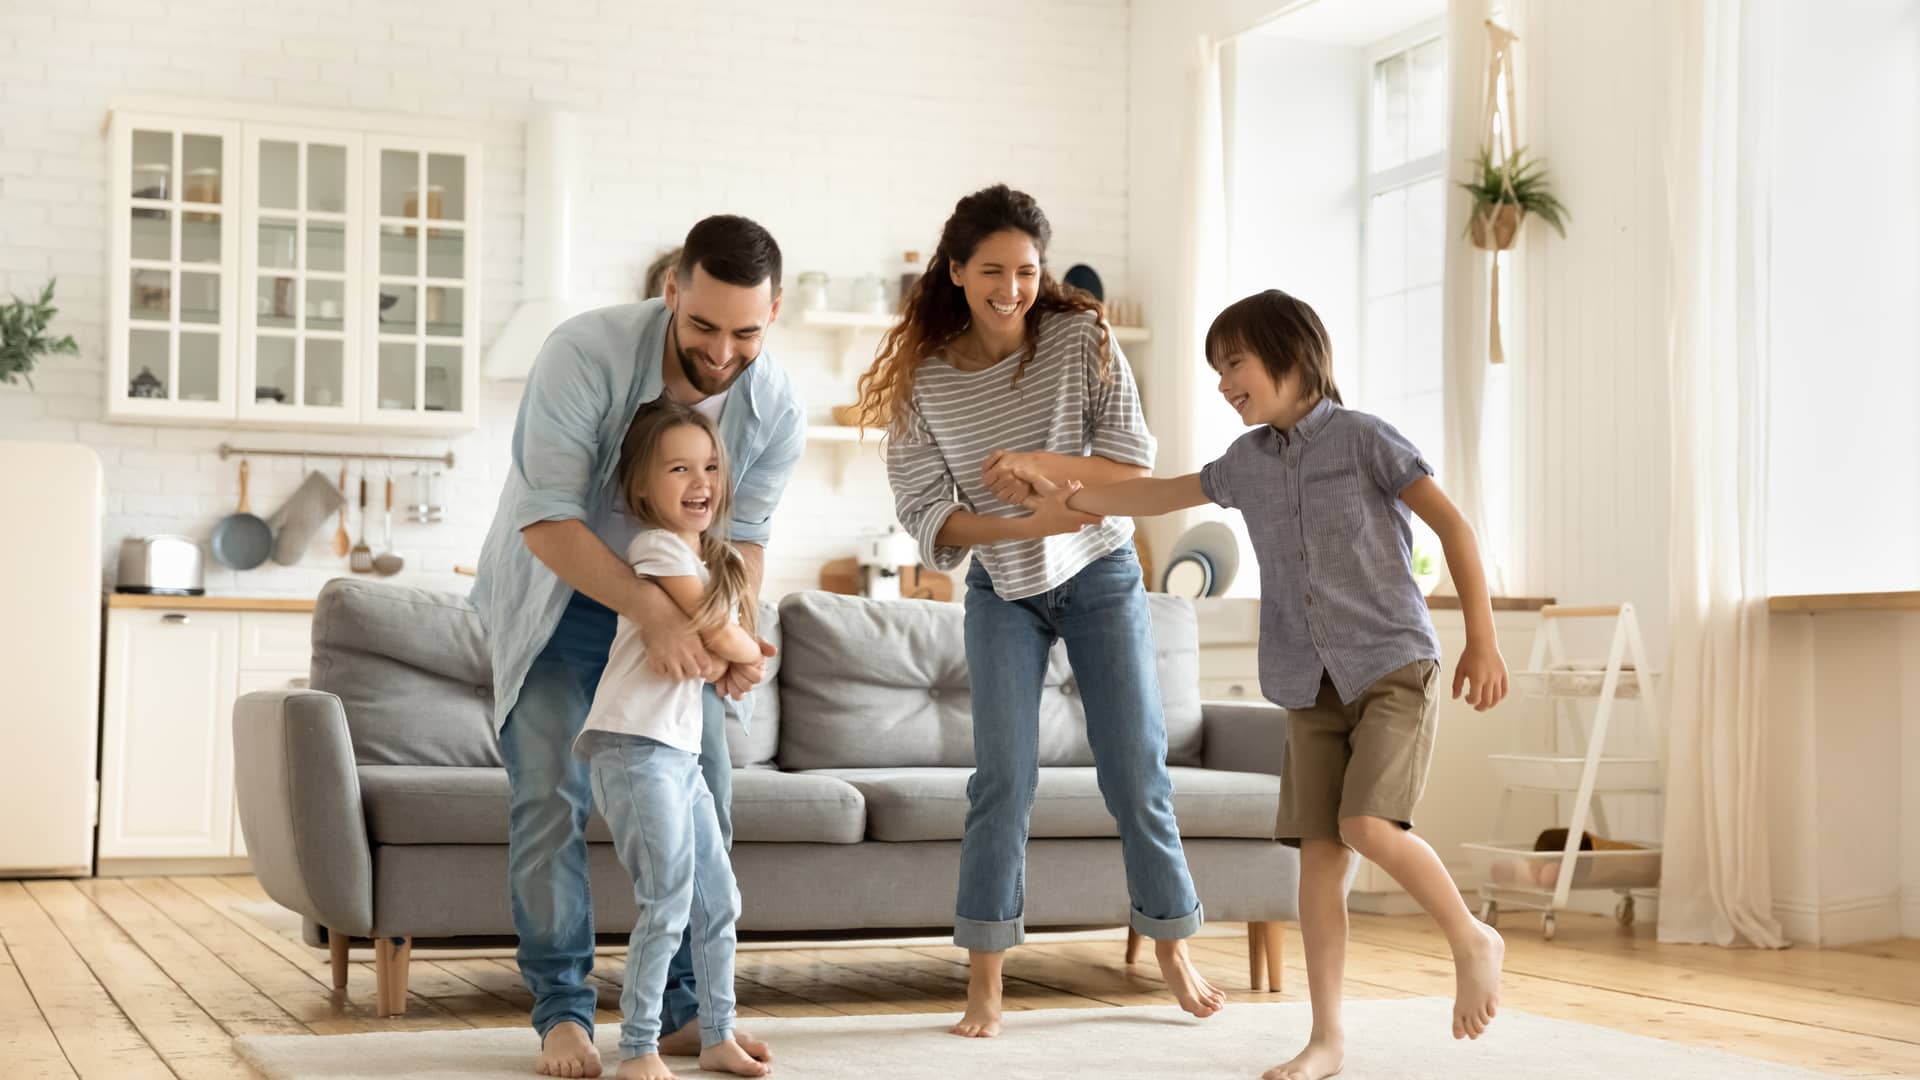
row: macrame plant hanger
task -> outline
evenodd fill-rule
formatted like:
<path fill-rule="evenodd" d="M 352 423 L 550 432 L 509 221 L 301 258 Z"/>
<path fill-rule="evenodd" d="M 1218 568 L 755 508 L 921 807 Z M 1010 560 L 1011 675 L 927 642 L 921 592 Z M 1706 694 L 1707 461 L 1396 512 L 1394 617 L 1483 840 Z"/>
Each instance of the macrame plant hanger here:
<path fill-rule="evenodd" d="M 1517 163 L 1516 133 L 1518 125 L 1515 84 L 1514 49 L 1518 36 L 1489 19 L 1485 23 L 1488 35 L 1488 63 L 1481 132 L 1482 146 L 1497 163 L 1505 200 L 1476 207 L 1475 240 L 1489 251 L 1491 263 L 1489 306 L 1489 361 L 1497 365 L 1504 362 L 1499 315 L 1499 254 L 1515 242 L 1524 213 L 1514 193 L 1512 175 Z"/>

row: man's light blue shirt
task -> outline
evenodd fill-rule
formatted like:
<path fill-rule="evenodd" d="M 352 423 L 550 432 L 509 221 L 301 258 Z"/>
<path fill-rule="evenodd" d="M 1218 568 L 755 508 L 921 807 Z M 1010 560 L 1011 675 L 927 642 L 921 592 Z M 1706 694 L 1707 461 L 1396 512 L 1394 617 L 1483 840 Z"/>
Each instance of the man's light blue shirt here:
<path fill-rule="evenodd" d="M 636 409 L 663 393 L 662 353 L 671 313 L 656 299 L 590 311 L 568 320 L 552 332 L 537 357 L 520 404 L 511 444 L 511 466 L 482 552 L 471 597 L 485 625 L 494 681 L 494 727 L 497 734 L 513 707 L 532 663 L 554 632 L 574 590 L 529 551 L 520 532 L 529 525 L 550 520 L 581 520 L 621 558 L 639 527 L 622 509 L 617 470 L 622 441 Z M 732 471 L 734 493 L 729 538 L 737 543 L 768 544 L 772 515 L 805 446 L 805 408 L 787 374 L 764 351 L 730 386 L 718 423 Z"/>

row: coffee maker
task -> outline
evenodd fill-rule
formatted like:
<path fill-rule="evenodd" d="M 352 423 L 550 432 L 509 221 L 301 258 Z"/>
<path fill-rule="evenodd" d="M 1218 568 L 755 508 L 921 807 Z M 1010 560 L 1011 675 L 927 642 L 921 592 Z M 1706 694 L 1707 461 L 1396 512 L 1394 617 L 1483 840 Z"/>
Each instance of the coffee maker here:
<path fill-rule="evenodd" d="M 918 544 L 911 536 L 891 526 L 885 533 L 864 538 L 860 542 L 856 556 L 859 578 L 860 594 L 871 599 L 901 599 L 900 575 L 903 568 L 911 568 L 919 563 Z"/>

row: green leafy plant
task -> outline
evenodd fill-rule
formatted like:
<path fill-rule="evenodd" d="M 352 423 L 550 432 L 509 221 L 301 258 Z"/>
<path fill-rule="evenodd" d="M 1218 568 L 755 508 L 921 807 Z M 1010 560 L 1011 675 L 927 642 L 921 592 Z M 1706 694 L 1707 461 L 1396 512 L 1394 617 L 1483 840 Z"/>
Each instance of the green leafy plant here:
<path fill-rule="evenodd" d="M 1483 147 L 1474 160 L 1478 175 L 1476 180 L 1457 184 L 1475 198 L 1474 218 L 1489 216 L 1502 204 L 1517 205 L 1523 212 L 1539 216 L 1564 237 L 1566 233 L 1565 223 L 1570 217 L 1567 207 L 1550 191 L 1544 162 L 1537 157 L 1528 158 L 1524 147 L 1517 148 L 1510 159 L 1496 162 L 1490 149 Z"/>
<path fill-rule="evenodd" d="M 0 382 L 11 384 L 21 377 L 32 388 L 31 372 L 40 359 L 48 354 L 77 354 L 77 345 L 71 336 L 53 338 L 46 335 L 47 327 L 58 311 L 52 305 L 55 283 L 50 278 L 37 301 L 22 301 L 16 294 L 9 303 L 0 306 Z"/>
<path fill-rule="evenodd" d="M 1432 556 L 1422 548 L 1416 545 L 1412 550 L 1411 564 L 1413 572 L 1418 576 L 1424 577 L 1433 575 L 1436 571 Z"/>

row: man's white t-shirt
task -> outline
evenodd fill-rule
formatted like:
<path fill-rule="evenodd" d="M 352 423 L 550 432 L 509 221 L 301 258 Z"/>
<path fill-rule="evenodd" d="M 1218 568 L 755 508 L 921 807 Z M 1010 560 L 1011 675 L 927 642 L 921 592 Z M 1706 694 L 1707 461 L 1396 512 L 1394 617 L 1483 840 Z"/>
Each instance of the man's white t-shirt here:
<path fill-rule="evenodd" d="M 692 406 L 697 411 L 703 414 L 717 425 L 720 419 L 723 407 L 731 390 L 730 385 L 726 390 L 706 398 Z"/>
<path fill-rule="evenodd" d="M 589 757 L 596 747 L 595 732 L 609 732 L 646 737 L 687 752 L 699 754 L 702 743 L 702 692 L 705 684 L 698 678 L 679 680 L 658 674 L 647 662 L 641 634 L 635 623 L 622 614 L 617 621 L 616 633 L 582 733 L 575 743 L 575 752 Z M 652 528 L 640 532 L 629 545 L 628 561 L 638 577 L 695 577 L 704 587 L 709 579 L 708 569 L 680 537 L 664 529 Z"/>

